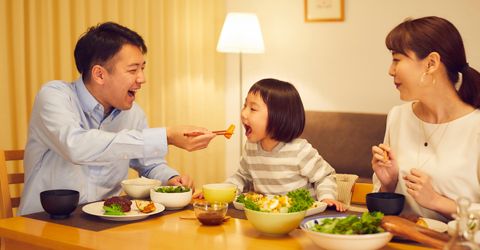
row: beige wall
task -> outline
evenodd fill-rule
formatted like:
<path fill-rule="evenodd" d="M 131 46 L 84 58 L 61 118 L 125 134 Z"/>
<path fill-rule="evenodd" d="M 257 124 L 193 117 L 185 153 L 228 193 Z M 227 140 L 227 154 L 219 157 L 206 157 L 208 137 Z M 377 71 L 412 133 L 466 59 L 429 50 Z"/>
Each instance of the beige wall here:
<path fill-rule="evenodd" d="M 306 109 L 362 112 L 385 113 L 393 106 L 400 103 L 397 92 L 390 77 L 387 73 L 391 57 L 384 44 L 385 34 L 407 17 L 417 17 L 436 15 L 449 19 L 459 30 L 463 37 L 467 53 L 467 59 L 472 67 L 480 70 L 480 34 L 479 30 L 480 20 L 480 0 L 345 0 L 345 21 L 328 23 L 324 22 L 304 23 L 304 0 L 226 0 L 227 11 L 254 12 L 258 15 L 264 37 L 266 53 L 258 55 L 245 55 L 243 63 L 244 95 L 255 81 L 267 77 L 273 77 L 289 81 L 296 85 L 302 97 Z M 239 113 L 238 94 L 238 58 L 234 55 L 228 55 L 226 69 L 227 74 L 226 97 L 226 121 L 238 122 Z M 227 175 L 238 167 L 238 157 L 239 147 L 238 136 L 227 143 L 226 154 Z"/>

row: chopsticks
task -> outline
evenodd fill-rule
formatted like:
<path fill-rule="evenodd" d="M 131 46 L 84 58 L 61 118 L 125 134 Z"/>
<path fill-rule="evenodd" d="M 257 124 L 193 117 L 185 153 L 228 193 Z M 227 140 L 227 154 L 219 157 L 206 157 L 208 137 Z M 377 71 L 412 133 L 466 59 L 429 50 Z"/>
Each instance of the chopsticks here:
<path fill-rule="evenodd" d="M 222 130 L 212 131 L 212 133 L 214 133 L 217 135 L 224 135 L 228 140 L 233 134 L 233 132 L 235 127 L 232 123 L 226 130 Z M 199 136 L 205 134 L 202 132 L 190 132 L 188 133 L 184 133 L 184 136 L 191 137 Z"/>
<path fill-rule="evenodd" d="M 188 136 L 193 137 L 205 134 L 202 132 L 191 132 L 189 133 L 184 133 L 184 136 Z M 230 134 L 225 130 L 219 130 L 215 131 L 212 131 L 212 133 L 215 133 L 217 135 L 223 135 Z"/>

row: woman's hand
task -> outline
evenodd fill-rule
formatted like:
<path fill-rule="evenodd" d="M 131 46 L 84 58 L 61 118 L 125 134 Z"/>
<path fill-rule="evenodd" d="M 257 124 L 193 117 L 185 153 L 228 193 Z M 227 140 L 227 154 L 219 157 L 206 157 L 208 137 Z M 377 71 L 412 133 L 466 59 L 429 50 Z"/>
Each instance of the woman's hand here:
<path fill-rule="evenodd" d="M 403 178 L 405 182 L 407 193 L 411 195 L 420 206 L 436 211 L 444 215 L 445 217 L 450 218 L 452 214 L 456 212 L 456 202 L 438 193 L 433 187 L 432 182 L 430 177 L 427 173 L 415 168 L 410 169 L 410 174 L 404 176 Z"/>
<path fill-rule="evenodd" d="M 431 181 L 430 176 L 424 172 L 415 168 L 410 169 L 410 174 L 404 176 L 403 178 L 405 182 L 407 192 L 414 198 L 417 203 L 423 207 L 432 208 L 431 203 L 434 199 L 433 198 L 439 195 L 433 188 Z"/>
<path fill-rule="evenodd" d="M 346 211 L 347 209 L 344 203 L 341 202 L 336 200 L 330 199 L 324 199 L 320 201 L 326 203 L 328 207 L 333 206 L 335 206 L 336 210 L 342 212 Z"/>
<path fill-rule="evenodd" d="M 398 181 L 398 175 L 399 171 L 396 160 L 396 157 L 391 149 L 388 145 L 384 144 L 380 144 L 377 146 L 372 146 L 372 158 L 371 165 L 372 163 L 372 168 L 382 185 L 380 190 L 388 192 L 394 192 Z"/>

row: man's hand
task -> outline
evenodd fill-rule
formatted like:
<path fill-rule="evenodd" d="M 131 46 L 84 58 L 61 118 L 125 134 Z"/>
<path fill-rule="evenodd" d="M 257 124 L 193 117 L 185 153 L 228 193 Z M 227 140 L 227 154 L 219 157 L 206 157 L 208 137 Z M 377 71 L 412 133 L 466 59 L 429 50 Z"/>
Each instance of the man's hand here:
<path fill-rule="evenodd" d="M 176 127 L 170 127 L 166 128 L 167 138 L 168 144 L 184 149 L 188 151 L 193 151 L 206 148 L 210 142 L 216 135 L 210 131 L 204 128 L 199 127 L 187 126 L 178 126 Z M 188 133 L 194 134 L 196 133 L 200 135 L 194 136 L 187 136 L 184 134 L 190 134 Z"/>
<path fill-rule="evenodd" d="M 182 176 L 175 176 L 169 179 L 168 181 L 168 185 L 173 186 L 182 186 L 187 187 L 192 189 L 192 193 L 194 193 L 195 189 L 194 186 L 194 182 L 192 178 L 191 179 L 188 175 L 184 175 Z"/>

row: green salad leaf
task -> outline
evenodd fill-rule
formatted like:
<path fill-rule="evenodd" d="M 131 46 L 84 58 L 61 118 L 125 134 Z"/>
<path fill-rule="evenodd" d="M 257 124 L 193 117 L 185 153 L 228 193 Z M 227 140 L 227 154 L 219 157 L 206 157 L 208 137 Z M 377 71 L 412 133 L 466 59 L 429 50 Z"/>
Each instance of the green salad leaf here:
<path fill-rule="evenodd" d="M 125 214 L 122 209 L 120 205 L 118 204 L 113 204 L 109 206 L 103 206 L 103 208 L 105 212 L 104 214 L 107 215 L 125 215 Z"/>
<path fill-rule="evenodd" d="M 256 211 L 260 211 L 260 206 L 256 203 L 255 202 L 248 199 L 244 199 L 244 204 L 245 208 Z"/>
<path fill-rule="evenodd" d="M 289 206 L 288 213 L 302 211 L 306 210 L 311 207 L 314 202 L 314 200 L 311 196 L 309 191 L 305 189 L 296 189 L 298 190 L 291 191 L 287 193 L 287 196 L 292 199 L 292 204 L 290 208 Z"/>
<path fill-rule="evenodd" d="M 190 188 L 181 186 L 166 186 L 164 187 L 160 187 L 154 190 L 157 192 L 164 193 L 178 193 L 189 192 L 190 190 Z"/>
<path fill-rule="evenodd" d="M 243 193 L 241 194 L 236 198 L 236 202 L 241 203 L 245 203 L 245 199 L 246 201 L 245 196 Z"/>
<path fill-rule="evenodd" d="M 316 224 L 310 229 L 313 231 L 325 233 L 336 234 L 343 234 L 347 235 L 358 234 L 372 234 L 384 232 L 384 229 L 380 227 L 381 221 L 384 215 L 380 212 L 364 212 L 361 217 L 354 215 L 350 215 L 346 217 L 342 218 L 327 218 L 322 220 L 320 224 Z"/>

